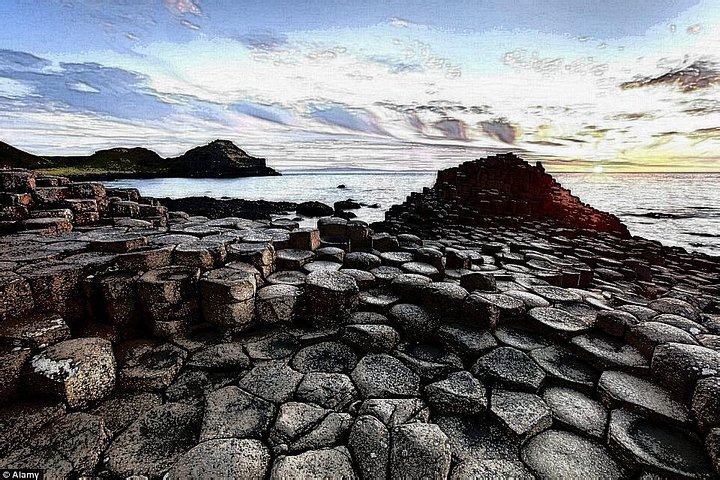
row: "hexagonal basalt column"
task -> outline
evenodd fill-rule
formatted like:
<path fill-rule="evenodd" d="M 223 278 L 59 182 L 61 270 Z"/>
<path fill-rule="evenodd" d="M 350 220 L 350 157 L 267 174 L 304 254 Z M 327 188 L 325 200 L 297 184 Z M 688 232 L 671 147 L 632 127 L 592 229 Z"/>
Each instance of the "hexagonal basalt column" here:
<path fill-rule="evenodd" d="M 254 274 L 230 268 L 220 268 L 205 273 L 200 281 L 200 287 L 203 315 L 206 321 L 222 327 L 238 328 L 246 326 L 254 320 L 255 306 L 256 279 Z"/>
<path fill-rule="evenodd" d="M 354 311 L 357 307 L 359 288 L 354 278 L 338 271 L 321 270 L 310 273 L 306 279 L 305 291 L 307 300 L 309 313 L 319 315 L 337 317 L 342 316 L 346 313 Z"/>
<path fill-rule="evenodd" d="M 146 272 L 138 281 L 137 286 L 143 313 L 155 335 L 165 337 L 171 337 L 186 330 L 188 326 L 198 319 L 198 304 L 197 285 L 200 273 L 199 269 L 179 266 L 172 266 Z"/>
<path fill-rule="evenodd" d="M 71 408 L 83 408 L 104 397 L 112 391 L 115 386 L 116 376 L 116 364 L 111 342 L 98 338 L 81 338 L 64 341 L 49 347 L 33 357 L 28 364 L 26 378 L 28 390 L 36 394 L 66 401 Z"/>

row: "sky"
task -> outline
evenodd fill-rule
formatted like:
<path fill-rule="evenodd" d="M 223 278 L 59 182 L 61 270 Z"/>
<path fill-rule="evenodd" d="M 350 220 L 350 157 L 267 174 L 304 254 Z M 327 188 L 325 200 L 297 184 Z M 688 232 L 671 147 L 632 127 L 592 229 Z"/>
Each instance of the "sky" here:
<path fill-rule="evenodd" d="M 488 0 L 482 1 L 318 0 L 269 0 L 250 2 L 230 0 L 1 0 L 0 13 L 0 140 L 36 154 L 86 154 L 103 147 L 144 146 L 171 156 L 216 138 L 231 139 L 250 153 L 268 158 L 269 164 L 361 167 L 374 159 L 389 168 L 434 168 L 438 158 L 463 161 L 496 151 L 513 151 L 562 171 L 720 171 L 720 0 Z"/>

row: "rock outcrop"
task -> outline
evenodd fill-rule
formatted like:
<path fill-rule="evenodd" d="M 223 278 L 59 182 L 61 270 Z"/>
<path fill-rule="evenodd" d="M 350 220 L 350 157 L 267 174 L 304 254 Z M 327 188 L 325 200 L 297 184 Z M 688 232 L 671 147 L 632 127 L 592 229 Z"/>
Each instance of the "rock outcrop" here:
<path fill-rule="evenodd" d="M 250 156 L 231 141 L 223 140 L 216 140 L 206 145 L 196 147 L 177 157 L 167 159 L 168 164 L 168 171 L 167 176 L 198 177 L 228 177 L 280 175 L 276 171 L 268 167 L 265 159 Z"/>
<path fill-rule="evenodd" d="M 583 203 L 568 190 L 564 188 L 547 173 L 539 162 L 534 167 L 510 152 L 465 163 L 459 166 L 440 171 L 434 188 L 410 195 L 403 205 L 392 207 L 386 216 L 390 222 L 394 220 L 418 224 L 439 222 L 449 224 L 478 226 L 503 224 L 514 225 L 524 222 L 539 222 L 548 221 L 560 226 L 595 232 L 607 232 L 624 237 L 629 237 L 628 229 L 613 215 L 598 210 Z"/>
<path fill-rule="evenodd" d="M 102 224 L 70 223 L 73 229 L 21 230 L 0 237 L 0 468 L 43 468 L 48 478 L 96 476 L 291 478 L 309 477 L 350 478 L 540 478 L 715 477 L 720 469 L 720 422 L 717 400 L 720 390 L 720 260 L 624 235 L 622 231 L 598 232 L 586 221 L 582 232 L 554 219 L 510 222 L 498 216 L 482 215 L 482 222 L 455 223 L 450 209 L 437 213 L 435 224 L 421 224 L 390 218 L 378 232 L 362 222 L 333 217 L 318 220 L 318 228 L 302 227 L 292 220 L 211 219 L 163 211 L 163 223 L 133 217 L 127 213 L 148 211 L 135 191 L 127 200 L 112 200 L 99 184 L 71 184 L 17 170 L 0 173 L 4 198 L 35 198 L 38 183 L 51 184 L 81 201 L 95 201 Z"/>

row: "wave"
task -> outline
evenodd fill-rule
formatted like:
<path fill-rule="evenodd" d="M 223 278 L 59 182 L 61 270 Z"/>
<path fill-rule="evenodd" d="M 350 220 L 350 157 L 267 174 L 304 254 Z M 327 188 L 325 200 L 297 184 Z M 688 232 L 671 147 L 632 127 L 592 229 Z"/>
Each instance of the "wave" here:
<path fill-rule="evenodd" d="M 691 236 L 695 237 L 714 238 L 720 238 L 720 234 L 709 233 L 703 232 L 699 232 L 685 231 L 681 233 Z"/>
<path fill-rule="evenodd" d="M 703 215 L 689 214 L 678 214 L 659 212 L 650 212 L 646 213 L 624 213 L 623 216 L 638 217 L 660 219 L 680 219 L 693 218 L 698 217 Z"/>
<path fill-rule="evenodd" d="M 693 208 L 693 210 L 706 210 L 704 211 L 696 211 L 684 213 L 651 212 L 635 213 L 630 213 L 624 212 L 619 216 L 658 219 L 676 219 L 711 218 L 720 217 L 720 211 L 713 207 L 706 207 L 702 208 Z"/>

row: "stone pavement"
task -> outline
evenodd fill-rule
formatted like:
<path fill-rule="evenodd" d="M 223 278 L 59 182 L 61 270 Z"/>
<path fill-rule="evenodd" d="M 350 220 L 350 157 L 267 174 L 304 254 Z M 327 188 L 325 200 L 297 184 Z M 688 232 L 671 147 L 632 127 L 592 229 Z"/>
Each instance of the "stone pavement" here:
<path fill-rule="evenodd" d="M 720 262 L 641 239 L 574 229 L 555 221 L 526 219 L 519 225 L 489 216 L 468 226 L 453 221 L 415 222 L 389 214 L 387 223 L 372 226 L 333 217 L 319 218 L 317 228 L 300 228 L 294 220 L 252 221 L 233 217 L 217 220 L 155 210 L 164 220 L 126 216 L 109 216 L 110 205 L 96 222 L 70 222 L 73 229 L 21 231 L 0 238 L 0 468 L 44 468 L 49 479 L 91 475 L 118 478 L 133 476 L 177 478 L 537 478 L 716 477 L 720 452 Z M 440 202 L 434 191 L 412 197 L 415 206 Z M 28 189 L 24 181 L 1 177 L 4 191 Z M 452 205 L 434 205 L 445 218 L 453 215 Z M 141 200 L 108 200 L 108 205 Z"/>

